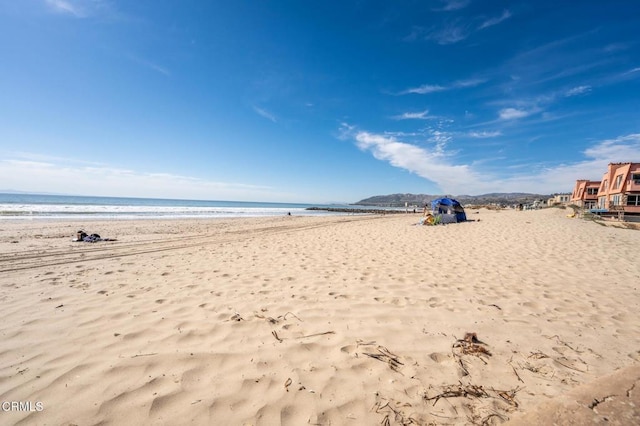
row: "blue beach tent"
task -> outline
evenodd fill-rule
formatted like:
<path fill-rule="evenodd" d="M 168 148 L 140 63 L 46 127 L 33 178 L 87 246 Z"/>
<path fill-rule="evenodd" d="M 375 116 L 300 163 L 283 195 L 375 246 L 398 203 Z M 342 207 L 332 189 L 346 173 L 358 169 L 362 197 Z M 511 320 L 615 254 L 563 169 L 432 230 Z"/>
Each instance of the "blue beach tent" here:
<path fill-rule="evenodd" d="M 431 203 L 432 210 L 434 214 L 454 214 L 457 222 L 467 221 L 466 215 L 462 206 L 457 200 L 449 198 L 444 197 L 433 200 Z"/>

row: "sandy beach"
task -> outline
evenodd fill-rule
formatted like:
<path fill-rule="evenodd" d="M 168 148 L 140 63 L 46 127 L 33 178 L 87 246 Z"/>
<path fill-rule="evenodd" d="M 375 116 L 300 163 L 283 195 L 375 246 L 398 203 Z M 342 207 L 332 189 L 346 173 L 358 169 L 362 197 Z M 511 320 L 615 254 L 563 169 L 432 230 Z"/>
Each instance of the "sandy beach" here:
<path fill-rule="evenodd" d="M 567 217 L 568 210 L 504 211 L 466 210 L 470 222 L 440 226 L 415 226 L 421 215 L 302 217 L 208 220 L 54 221 L 0 221 L 0 402 L 0 424 L 78 425 L 179 424 L 261 425 L 530 424 L 555 419 L 557 424 L 600 422 L 631 424 L 640 419 L 640 319 L 640 232 Z M 91 243 L 71 242 L 80 228 L 118 241 Z M 32 403 L 28 411 L 4 410 L 11 401 Z"/>

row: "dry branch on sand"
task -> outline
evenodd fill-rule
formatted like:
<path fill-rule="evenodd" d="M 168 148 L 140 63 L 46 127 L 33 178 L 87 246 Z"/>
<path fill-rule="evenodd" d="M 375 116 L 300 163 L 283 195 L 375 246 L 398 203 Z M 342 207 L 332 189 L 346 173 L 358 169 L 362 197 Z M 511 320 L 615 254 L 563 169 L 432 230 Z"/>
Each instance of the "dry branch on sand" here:
<path fill-rule="evenodd" d="M 379 353 L 373 353 L 363 352 L 363 355 L 365 355 L 383 362 L 387 363 L 392 370 L 398 372 L 402 365 L 404 365 L 400 360 L 398 356 L 392 353 L 386 348 L 383 346 L 377 345 L 376 349 Z"/>

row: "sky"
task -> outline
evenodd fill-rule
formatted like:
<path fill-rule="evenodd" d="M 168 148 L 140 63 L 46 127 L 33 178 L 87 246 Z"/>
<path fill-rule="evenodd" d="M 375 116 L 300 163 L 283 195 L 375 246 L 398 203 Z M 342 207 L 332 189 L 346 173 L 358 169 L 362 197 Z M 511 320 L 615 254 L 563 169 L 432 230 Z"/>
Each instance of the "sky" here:
<path fill-rule="evenodd" d="M 0 0 L 0 190 L 77 195 L 314 203 L 353 202 L 375 195 L 399 193 L 474 195 L 496 192 L 526 192 L 546 194 L 571 191 L 577 178 L 600 180 L 609 162 L 640 162 L 640 1 L 455 0 L 339 1 L 265 0 Z"/>

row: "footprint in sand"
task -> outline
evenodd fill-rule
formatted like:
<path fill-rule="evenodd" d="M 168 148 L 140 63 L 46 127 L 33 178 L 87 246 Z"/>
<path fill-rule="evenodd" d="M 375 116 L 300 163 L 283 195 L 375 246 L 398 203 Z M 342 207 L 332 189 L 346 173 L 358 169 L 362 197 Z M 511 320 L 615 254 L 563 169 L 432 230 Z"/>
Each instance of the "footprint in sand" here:
<path fill-rule="evenodd" d="M 448 353 L 441 352 L 437 352 L 435 353 L 431 353 L 429 356 L 432 360 L 438 363 L 442 363 L 446 362 L 450 360 L 450 354 Z"/>

